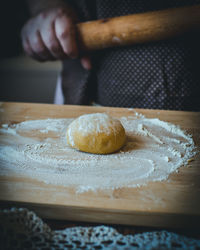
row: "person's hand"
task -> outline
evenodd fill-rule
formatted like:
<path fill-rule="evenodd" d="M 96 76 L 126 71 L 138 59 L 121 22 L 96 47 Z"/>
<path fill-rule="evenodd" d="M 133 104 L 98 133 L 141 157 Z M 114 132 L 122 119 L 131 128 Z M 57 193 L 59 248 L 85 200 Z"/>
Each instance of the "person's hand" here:
<path fill-rule="evenodd" d="M 58 59 L 61 60 L 68 58 L 77 58 L 79 55 L 78 47 L 76 39 L 76 25 L 77 19 L 76 15 L 72 10 L 68 8 L 61 7 L 57 8 L 48 9 L 42 12 L 36 16 L 30 19 L 24 26 L 21 33 L 23 47 L 26 53 L 30 56 L 39 61 L 56 60 Z M 85 69 L 91 69 L 91 63 L 89 57 L 85 56 L 80 59 L 82 64 Z"/>

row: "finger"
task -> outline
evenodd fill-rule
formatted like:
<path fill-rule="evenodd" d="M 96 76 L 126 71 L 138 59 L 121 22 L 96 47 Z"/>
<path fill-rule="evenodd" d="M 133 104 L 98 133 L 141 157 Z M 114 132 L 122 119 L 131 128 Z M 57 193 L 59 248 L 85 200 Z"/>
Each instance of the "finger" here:
<path fill-rule="evenodd" d="M 74 25 L 70 18 L 69 18 L 64 15 L 62 16 L 58 16 L 55 21 L 55 33 L 58 40 L 65 54 L 67 54 L 69 57 L 74 58 L 78 57 L 78 49 L 76 39 L 76 37 Z"/>
<path fill-rule="evenodd" d="M 91 60 L 89 56 L 85 56 L 80 59 L 81 61 L 81 63 L 84 69 L 85 68 L 86 70 L 90 70 L 92 67 Z"/>
<path fill-rule="evenodd" d="M 31 36 L 32 32 L 33 32 L 31 27 L 32 27 L 31 23 L 31 19 L 26 25 L 25 24 L 21 31 L 21 35 L 22 43 L 23 48 L 26 53 L 26 54 L 35 59 L 39 61 L 43 61 L 40 57 L 35 54 L 31 47 L 31 45 L 29 39 Z"/>
<path fill-rule="evenodd" d="M 32 56 L 33 54 L 33 52 L 30 45 L 29 41 L 27 37 L 26 26 L 28 25 L 25 25 L 21 31 L 22 46 L 26 54 L 29 54 L 27 55 Z"/>
<path fill-rule="evenodd" d="M 55 59 L 48 50 L 44 44 L 39 31 L 36 31 L 29 40 L 31 48 L 34 54 L 38 56 L 36 57 L 42 58 L 40 59 L 45 61 L 48 60 L 53 60 Z"/>
<path fill-rule="evenodd" d="M 41 58 L 36 54 L 35 54 L 31 48 L 30 43 L 27 37 L 25 40 L 25 37 L 22 41 L 24 50 L 28 56 L 29 56 L 37 60 L 38 61 L 42 61 L 40 62 L 45 61 Z"/>
<path fill-rule="evenodd" d="M 53 57 L 57 59 L 62 59 L 66 58 L 66 55 L 63 50 L 56 36 L 55 31 L 55 27 L 54 21 L 52 24 L 46 23 L 48 24 L 44 24 L 44 25 L 41 32 L 41 38 L 44 44 Z"/>
<path fill-rule="evenodd" d="M 30 56 L 32 56 L 34 54 L 30 46 L 30 44 L 28 40 L 29 39 L 23 38 L 22 41 L 23 48 L 27 55 L 28 54 Z"/>

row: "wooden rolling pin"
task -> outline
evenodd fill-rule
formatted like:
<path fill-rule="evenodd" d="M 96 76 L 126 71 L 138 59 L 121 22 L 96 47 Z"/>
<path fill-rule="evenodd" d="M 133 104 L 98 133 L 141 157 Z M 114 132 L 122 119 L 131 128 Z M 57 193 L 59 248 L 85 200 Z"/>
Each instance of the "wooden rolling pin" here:
<path fill-rule="evenodd" d="M 139 14 L 110 18 L 82 23 L 77 24 L 78 33 L 78 37 L 81 49 L 85 51 L 90 50 L 96 50 L 116 46 L 122 46 L 134 44 L 160 40 L 172 37 L 193 30 L 200 29 L 200 5 L 193 5 L 195 6 L 176 8 L 170 9 Z"/>

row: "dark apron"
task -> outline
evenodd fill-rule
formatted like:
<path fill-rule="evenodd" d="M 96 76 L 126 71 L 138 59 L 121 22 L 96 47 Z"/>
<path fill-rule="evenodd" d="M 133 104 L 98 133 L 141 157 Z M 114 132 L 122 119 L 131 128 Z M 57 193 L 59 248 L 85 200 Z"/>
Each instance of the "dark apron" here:
<path fill-rule="evenodd" d="M 63 63 L 62 80 L 62 87 L 65 100 L 65 104 L 82 104 L 86 105 L 95 102 L 104 106 L 163 109 L 182 110 L 191 110 L 196 111 L 200 109 L 200 38 L 199 33 L 190 33 L 180 37 L 158 42 L 136 45 L 120 48 L 113 48 L 95 52 L 93 54 L 93 69 L 89 71 L 84 70 L 78 60 L 66 60 Z M 91 20 L 143 12 L 180 6 L 191 4 L 199 4 L 200 1 L 180 1 L 170 0 L 166 1 L 140 0 L 93 0 L 89 1 L 85 0 L 72 1 L 74 6 L 79 14 L 81 21 Z"/>

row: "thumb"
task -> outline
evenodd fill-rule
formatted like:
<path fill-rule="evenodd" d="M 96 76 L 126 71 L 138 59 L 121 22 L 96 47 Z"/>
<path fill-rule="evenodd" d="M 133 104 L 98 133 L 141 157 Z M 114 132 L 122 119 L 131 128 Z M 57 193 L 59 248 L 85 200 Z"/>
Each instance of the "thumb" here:
<path fill-rule="evenodd" d="M 81 59 L 81 63 L 84 69 L 89 70 L 92 68 L 91 60 L 89 56 L 85 56 L 81 57 L 80 61 Z"/>

